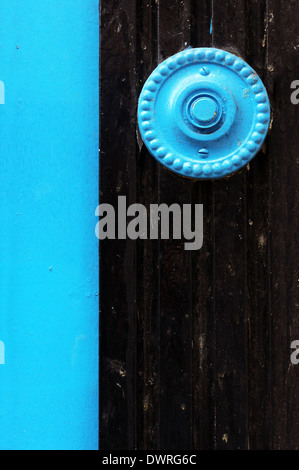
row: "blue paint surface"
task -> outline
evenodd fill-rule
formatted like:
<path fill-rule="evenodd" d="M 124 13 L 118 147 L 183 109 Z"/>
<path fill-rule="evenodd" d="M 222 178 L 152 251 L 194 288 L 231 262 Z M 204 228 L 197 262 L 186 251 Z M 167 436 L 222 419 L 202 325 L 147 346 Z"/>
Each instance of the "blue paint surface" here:
<path fill-rule="evenodd" d="M 5 84 L 5 104 L 0 106 L 0 191 L 1 213 L 0 250 L 0 342 L 5 345 L 5 365 L 0 364 L 0 449 L 96 449 L 98 444 L 98 244 L 94 232 L 95 221 L 94 214 L 98 198 L 98 0 L 12 0 L 1 3 L 0 24 L 0 80 Z"/>
<path fill-rule="evenodd" d="M 270 120 L 270 105 L 266 90 L 261 80 L 253 69 L 242 59 L 226 51 L 213 48 L 191 48 L 180 52 L 162 62 L 152 73 L 147 80 L 139 97 L 138 119 L 141 136 L 149 151 L 162 165 L 180 175 L 197 179 L 213 179 L 222 178 L 245 167 L 260 150 L 268 131 Z"/>

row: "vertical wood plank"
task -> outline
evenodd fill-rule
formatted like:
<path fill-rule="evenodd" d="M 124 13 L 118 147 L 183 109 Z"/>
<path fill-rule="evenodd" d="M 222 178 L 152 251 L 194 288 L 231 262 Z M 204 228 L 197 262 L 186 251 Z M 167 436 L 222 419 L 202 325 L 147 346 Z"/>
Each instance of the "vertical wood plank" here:
<path fill-rule="evenodd" d="M 160 433 L 159 429 L 160 415 L 160 324 L 159 273 L 159 240 L 143 240 L 138 243 L 137 256 L 138 262 L 137 281 L 138 285 L 137 298 L 138 325 L 137 344 L 138 389 L 137 404 L 137 449 L 155 450 L 160 448 Z M 157 5 L 155 0 L 140 0 L 137 5 L 137 61 L 138 95 L 144 83 L 157 64 L 158 58 Z M 150 204 L 158 203 L 158 163 L 148 152 L 144 144 L 140 144 L 137 155 L 139 170 L 137 187 L 138 193 L 138 202 L 143 204 L 149 210 Z"/>
<path fill-rule="evenodd" d="M 196 181 L 193 187 L 193 204 L 203 204 L 204 210 L 204 240 L 203 247 L 198 251 L 192 253 L 192 303 L 193 311 L 192 318 L 193 322 L 192 341 L 192 379 L 193 401 L 192 406 L 193 448 L 203 450 L 212 449 L 214 445 L 214 386 L 213 355 L 215 346 L 214 341 L 214 315 L 212 290 L 213 286 L 213 261 L 214 257 L 213 234 L 213 181 Z M 212 0 L 201 2 L 192 0 L 192 26 L 191 33 L 192 47 L 212 47 L 211 25 L 212 11 Z"/>
<path fill-rule="evenodd" d="M 269 419 L 270 419 L 269 405 L 271 396 L 270 383 L 270 360 L 271 356 L 270 341 L 269 274 L 269 194 L 270 156 L 267 150 L 267 139 L 262 151 L 250 162 L 247 178 L 247 222 L 248 226 L 247 247 L 247 268 L 248 312 L 249 319 L 248 328 L 248 421 L 249 449 L 269 449 L 271 432 Z M 252 1 L 246 4 L 246 60 L 257 72 L 268 89 L 266 62 L 267 58 L 266 37 L 268 25 L 267 8 L 267 1 Z"/>
<path fill-rule="evenodd" d="M 101 449 L 108 449 L 237 449 L 298 449 L 297 433 L 299 410 L 296 400 L 297 367 L 290 364 L 290 343 L 298 338 L 299 322 L 295 313 L 298 305 L 298 250 L 296 239 L 298 205 L 296 187 L 299 177 L 296 150 L 299 143 L 296 131 L 297 109 L 290 101 L 290 83 L 299 77 L 297 54 L 298 30 L 294 18 L 298 17 L 298 5 L 291 0 L 283 11 L 278 0 L 183 1 L 157 0 L 133 2 L 103 0 L 102 4 L 101 103 L 101 180 L 102 202 L 109 202 L 117 207 L 117 195 L 127 195 L 128 203 L 141 202 L 147 207 L 152 203 L 204 203 L 204 245 L 200 252 L 185 252 L 182 241 L 103 241 L 101 248 Z M 273 127 L 263 151 L 242 171 L 224 180 L 212 182 L 194 182 L 168 172 L 151 157 L 136 136 L 136 109 L 138 95 L 145 80 L 157 63 L 190 45 L 219 47 L 240 54 L 259 74 L 269 90 L 274 114 Z"/>
<path fill-rule="evenodd" d="M 160 240 L 160 312 L 161 316 L 160 333 L 161 349 L 160 374 L 160 441 L 161 449 L 176 450 L 183 449 L 187 450 L 192 448 L 192 370 L 191 366 L 192 352 L 192 275 L 191 256 L 190 252 L 184 250 L 184 240 Z M 191 0 L 182 1 L 178 0 L 164 0 L 158 2 L 159 28 L 159 59 L 163 60 L 190 45 L 191 37 Z M 159 202 L 170 205 L 174 203 L 185 204 L 192 202 L 192 195 L 193 181 L 180 177 L 159 166 Z"/>
<path fill-rule="evenodd" d="M 213 215 L 214 227 L 214 283 L 213 287 L 214 307 L 214 342 L 215 346 L 213 363 L 214 373 L 214 389 L 215 425 L 214 436 L 216 449 L 246 449 L 248 440 L 247 431 L 247 359 L 246 260 L 247 220 L 246 210 L 246 168 L 225 180 L 214 181 L 214 211 Z M 213 46 L 232 51 L 244 57 L 245 49 L 245 0 L 231 0 L 225 2 L 213 0 Z"/>
<path fill-rule="evenodd" d="M 101 326 L 100 347 L 100 449 L 134 449 L 136 444 L 136 297 L 137 293 L 136 276 L 136 244 L 133 240 L 105 240 L 100 243 L 100 261 L 101 265 L 100 284 L 100 320 Z M 136 3 L 123 0 L 101 0 L 101 91 L 100 114 L 101 118 L 100 191 L 100 202 L 109 203 L 116 209 L 119 195 L 126 196 L 128 205 L 136 202 L 137 165 L 136 160 L 136 107 L 137 103 L 136 80 Z"/>
<path fill-rule="evenodd" d="M 267 71 L 274 116 L 272 130 L 268 140 L 268 149 L 271 167 L 270 194 L 270 261 L 271 276 L 270 280 L 271 294 L 270 298 L 271 314 L 271 388 L 272 392 L 271 411 L 272 445 L 273 449 L 299 449 L 298 433 L 299 414 L 298 391 L 299 367 L 290 363 L 290 343 L 299 338 L 299 320 L 298 316 L 299 294 L 298 268 L 299 250 L 297 235 L 299 228 L 298 212 L 299 208 L 298 190 L 299 180 L 298 154 L 299 138 L 297 127 L 298 119 L 298 107 L 290 102 L 291 91 L 290 86 L 293 80 L 297 80 L 299 76 L 298 46 L 299 42 L 299 30 L 298 26 L 299 8 L 298 2 L 291 0 L 285 4 L 282 11 L 280 1 L 268 0 L 267 63 Z"/>

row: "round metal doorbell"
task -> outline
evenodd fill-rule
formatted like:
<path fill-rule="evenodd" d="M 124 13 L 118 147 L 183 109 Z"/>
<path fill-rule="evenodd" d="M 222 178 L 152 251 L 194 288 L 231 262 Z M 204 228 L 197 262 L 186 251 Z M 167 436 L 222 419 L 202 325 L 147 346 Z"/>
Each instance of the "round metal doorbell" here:
<path fill-rule="evenodd" d="M 189 48 L 167 59 L 156 68 L 145 83 L 139 99 L 138 112 L 139 127 L 143 141 L 153 156 L 167 168 L 183 176 L 200 179 L 208 179 L 221 178 L 234 172 L 248 163 L 260 149 L 267 134 L 270 120 L 270 109 L 269 100 L 264 85 L 254 70 L 240 58 L 228 52 L 212 48 Z"/>

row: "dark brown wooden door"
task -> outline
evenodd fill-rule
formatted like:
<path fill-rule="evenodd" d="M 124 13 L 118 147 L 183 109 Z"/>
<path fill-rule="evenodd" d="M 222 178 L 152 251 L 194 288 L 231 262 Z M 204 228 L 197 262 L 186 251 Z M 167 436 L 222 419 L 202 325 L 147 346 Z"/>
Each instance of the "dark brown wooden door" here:
<path fill-rule="evenodd" d="M 295 0 L 101 0 L 101 143 L 100 164 L 101 201 L 117 207 L 118 196 L 126 195 L 128 204 L 139 202 L 148 207 L 152 203 L 202 203 L 204 207 L 204 245 L 199 251 L 185 251 L 182 240 L 106 240 L 101 242 L 100 255 L 101 353 L 100 368 L 100 449 L 121 449 L 175 450 L 204 449 L 299 449 L 299 367 L 290 362 L 291 341 L 299 339 L 299 245 L 297 239 L 299 227 L 299 167 L 298 106 L 291 103 L 291 83 L 299 77 L 299 3 Z M 158 63 L 189 46 L 196 47 L 217 47 L 239 54 L 257 71 L 266 86 L 272 106 L 273 122 L 263 150 L 240 172 L 224 180 L 202 182 L 183 178 L 167 171 L 152 158 L 138 138 L 136 113 L 138 96 L 145 80 Z"/>

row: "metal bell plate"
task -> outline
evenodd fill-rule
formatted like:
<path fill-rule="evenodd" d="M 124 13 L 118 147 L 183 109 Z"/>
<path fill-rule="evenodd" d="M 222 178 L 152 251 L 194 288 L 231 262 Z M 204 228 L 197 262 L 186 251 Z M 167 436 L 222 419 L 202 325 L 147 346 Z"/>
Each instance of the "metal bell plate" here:
<path fill-rule="evenodd" d="M 150 153 L 162 164 L 169 169 L 183 176 L 199 179 L 212 179 L 224 177 L 242 168 L 255 156 L 260 149 L 267 134 L 270 121 L 270 107 L 267 93 L 261 80 L 253 69 L 242 59 L 228 52 L 213 48 L 189 48 L 167 59 L 156 68 L 145 83 L 139 98 L 138 111 L 138 120 L 141 136 Z"/>

